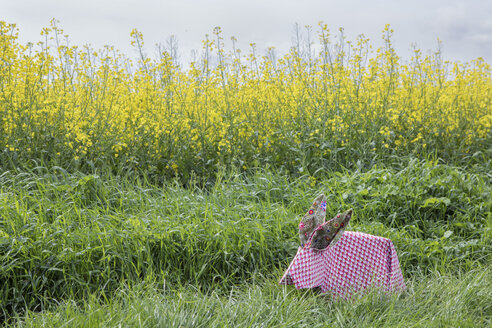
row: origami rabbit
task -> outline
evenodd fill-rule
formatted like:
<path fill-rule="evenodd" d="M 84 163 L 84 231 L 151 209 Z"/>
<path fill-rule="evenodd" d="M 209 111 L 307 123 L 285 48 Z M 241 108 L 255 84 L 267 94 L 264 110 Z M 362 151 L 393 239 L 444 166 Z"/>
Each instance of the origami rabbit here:
<path fill-rule="evenodd" d="M 311 239 L 310 247 L 316 249 L 320 250 L 324 249 L 329 246 L 334 246 L 336 242 L 340 240 L 347 225 L 351 218 L 352 214 L 352 209 L 350 209 L 345 212 L 337 214 L 334 218 L 326 222 L 319 226 L 315 229 Z"/>
<path fill-rule="evenodd" d="M 314 201 L 311 207 L 301 220 L 299 224 L 299 235 L 301 242 L 301 246 L 307 243 L 313 232 L 317 227 L 324 223 L 326 215 L 326 198 L 324 194 L 320 194 Z"/>
<path fill-rule="evenodd" d="M 302 244 L 279 282 L 283 285 L 295 285 L 296 289 L 305 288 L 319 288 L 322 293 L 330 293 L 334 298 L 350 299 L 354 294 L 361 295 L 371 288 L 382 287 L 385 292 L 400 292 L 406 289 L 396 251 L 390 239 L 352 231 L 344 231 L 352 216 L 352 209 L 336 215 L 333 219 L 323 223 L 326 213 L 326 200 L 323 194 L 315 199 L 309 211 L 302 219 L 299 225 L 299 234 Z"/>

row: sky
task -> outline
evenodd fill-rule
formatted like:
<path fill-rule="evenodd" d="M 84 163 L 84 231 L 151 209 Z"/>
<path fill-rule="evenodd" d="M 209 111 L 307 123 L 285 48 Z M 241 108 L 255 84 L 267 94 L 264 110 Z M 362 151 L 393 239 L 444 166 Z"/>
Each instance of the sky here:
<path fill-rule="evenodd" d="M 212 35 L 214 27 L 221 26 L 227 49 L 231 49 L 230 36 L 238 38 L 238 45 L 244 53 L 248 51 L 250 42 L 256 43 L 259 51 L 266 52 L 267 47 L 275 47 L 280 55 L 285 53 L 292 44 L 294 24 L 301 26 L 310 25 L 315 33 L 319 21 L 325 22 L 334 35 L 343 26 L 347 40 L 355 40 L 359 33 L 369 37 L 374 47 L 382 45 L 381 32 L 386 24 L 390 24 L 394 31 L 393 43 L 400 57 L 410 58 L 413 44 L 426 53 L 437 49 L 438 39 L 442 41 L 443 59 L 464 62 L 481 57 L 492 64 L 492 1 L 478 0 L 459 1 L 423 0 L 402 1 L 396 0 L 184 0 L 176 1 L 158 0 L 0 0 L 0 20 L 16 23 L 20 33 L 19 38 L 22 43 L 41 41 L 40 31 L 54 18 L 59 21 L 59 25 L 69 37 L 72 46 L 90 44 L 97 49 L 110 44 L 129 56 L 136 56 L 136 51 L 130 46 L 130 32 L 134 27 L 143 33 L 147 54 L 155 54 L 155 43 L 165 43 L 173 34 L 178 41 L 180 59 L 185 62 L 190 59 L 192 50 L 200 50 L 206 34 Z"/>

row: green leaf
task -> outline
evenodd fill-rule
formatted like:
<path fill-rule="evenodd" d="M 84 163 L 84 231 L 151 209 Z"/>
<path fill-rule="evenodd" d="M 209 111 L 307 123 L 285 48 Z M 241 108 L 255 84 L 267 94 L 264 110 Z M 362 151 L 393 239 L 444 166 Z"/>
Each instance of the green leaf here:
<path fill-rule="evenodd" d="M 447 206 L 451 203 L 451 200 L 449 198 L 443 197 L 437 198 L 434 197 L 426 199 L 422 207 L 424 208 L 436 205 L 443 204 Z"/>

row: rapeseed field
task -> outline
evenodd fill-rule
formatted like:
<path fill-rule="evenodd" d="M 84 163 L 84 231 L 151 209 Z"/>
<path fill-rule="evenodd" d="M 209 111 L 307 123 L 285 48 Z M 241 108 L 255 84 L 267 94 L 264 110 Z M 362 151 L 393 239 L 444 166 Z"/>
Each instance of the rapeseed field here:
<path fill-rule="evenodd" d="M 166 177 L 180 176 L 188 179 L 191 175 L 208 176 L 220 166 L 231 165 L 242 170 L 265 165 L 285 169 L 290 172 L 328 168 L 353 167 L 356 159 L 371 167 L 375 158 L 382 160 L 395 156 L 438 157 L 455 164 L 481 150 L 490 137 L 492 122 L 491 99 L 491 67 L 480 58 L 470 63 L 455 63 L 443 60 L 441 51 L 425 54 L 416 48 L 410 61 L 401 59 L 392 47 L 392 29 L 387 25 L 383 32 L 383 45 L 376 49 L 363 35 L 352 42 L 344 39 L 342 29 L 333 37 L 325 24 L 320 24 L 316 34 L 318 41 L 300 42 L 282 57 L 271 48 L 262 56 L 253 43 L 245 54 L 237 49 L 235 39 L 225 41 L 219 27 L 203 41 L 202 55 L 187 66 L 178 62 L 170 49 L 162 49 L 156 59 L 146 56 L 143 34 L 135 30 L 131 32 L 131 41 L 139 56 L 134 59 L 126 57 L 111 47 L 98 50 L 70 45 L 69 39 L 54 22 L 43 30 L 40 43 L 23 45 L 19 43 L 15 25 L 2 22 L 0 28 L 0 144 L 2 162 L 35 160 L 46 164 L 81 169 L 105 164 L 112 168 L 135 168 Z"/>

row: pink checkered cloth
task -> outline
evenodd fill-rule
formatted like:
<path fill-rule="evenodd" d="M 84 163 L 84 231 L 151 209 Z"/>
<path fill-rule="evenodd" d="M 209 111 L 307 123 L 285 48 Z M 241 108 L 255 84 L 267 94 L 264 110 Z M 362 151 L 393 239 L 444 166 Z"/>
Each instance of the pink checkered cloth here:
<path fill-rule="evenodd" d="M 348 299 L 355 293 L 363 292 L 371 287 L 378 287 L 387 292 L 403 291 L 406 287 L 403 278 L 398 259 L 393 243 L 389 239 L 358 232 L 345 231 L 340 241 L 333 246 L 323 250 L 318 250 L 308 247 L 300 248 L 279 283 L 287 285 L 293 284 L 298 289 L 320 287 L 322 293 L 331 292 L 334 298 Z"/>

